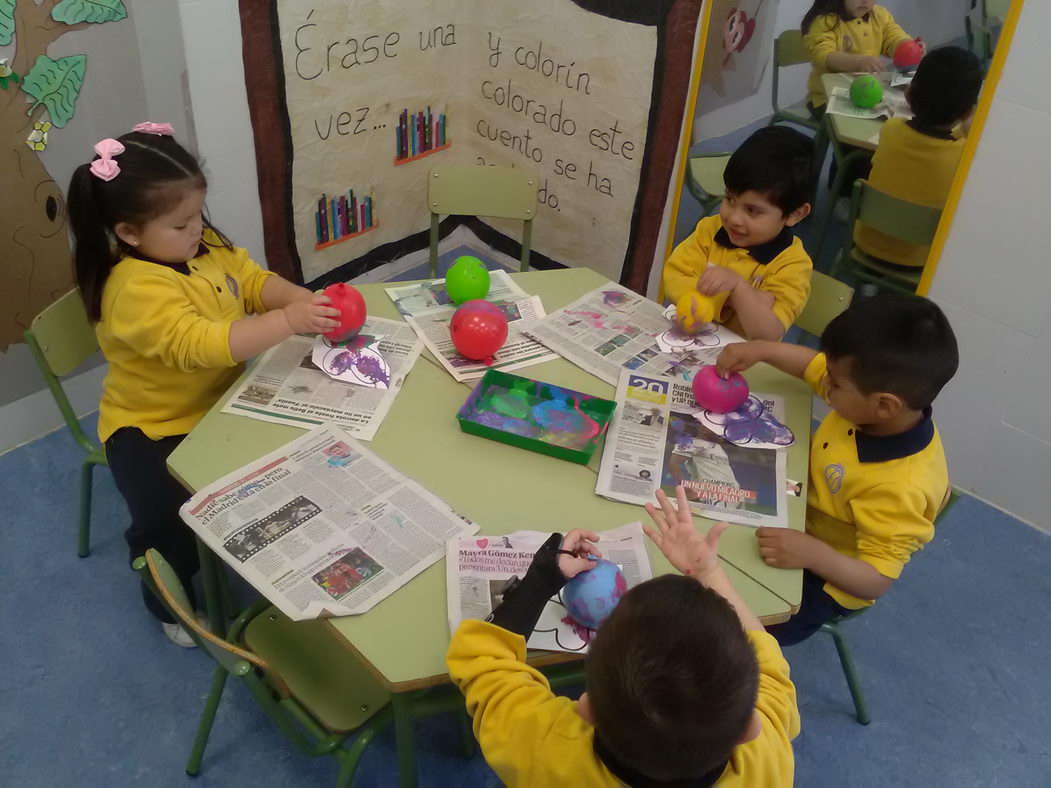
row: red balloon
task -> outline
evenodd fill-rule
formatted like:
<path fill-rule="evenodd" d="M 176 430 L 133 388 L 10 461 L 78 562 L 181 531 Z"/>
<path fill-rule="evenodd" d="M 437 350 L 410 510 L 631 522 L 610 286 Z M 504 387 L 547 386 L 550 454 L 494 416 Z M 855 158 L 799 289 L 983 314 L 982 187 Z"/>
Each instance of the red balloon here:
<path fill-rule="evenodd" d="M 502 310 L 485 300 L 476 299 L 466 302 L 456 310 L 450 324 L 450 333 L 452 341 L 457 350 L 466 358 L 481 361 L 488 359 L 500 349 L 506 340 L 508 332 L 508 321 Z"/>
<path fill-rule="evenodd" d="M 915 39 L 901 42 L 896 48 L 894 54 L 893 59 L 895 67 L 899 69 L 905 69 L 917 66 L 923 58 L 923 52 L 922 39 Z"/>
<path fill-rule="evenodd" d="M 344 283 L 336 283 L 325 288 L 323 292 L 330 300 L 333 307 L 340 310 L 339 326 L 323 334 L 326 338 L 334 342 L 341 342 L 356 336 L 361 329 L 365 321 L 367 312 L 365 302 L 360 292 L 351 285 Z"/>

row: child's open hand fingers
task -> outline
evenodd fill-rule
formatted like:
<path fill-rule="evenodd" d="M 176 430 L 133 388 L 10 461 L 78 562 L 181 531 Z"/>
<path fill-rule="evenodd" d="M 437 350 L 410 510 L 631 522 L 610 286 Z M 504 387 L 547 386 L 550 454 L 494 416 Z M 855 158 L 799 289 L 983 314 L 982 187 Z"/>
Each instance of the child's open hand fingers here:
<path fill-rule="evenodd" d="M 689 504 L 686 491 L 684 486 L 680 485 L 676 487 L 676 510 L 672 516 L 672 520 L 680 524 L 684 523 L 692 527 L 692 513 Z"/>
<path fill-rule="evenodd" d="M 719 537 L 729 528 L 729 524 L 725 522 L 718 522 L 709 531 L 705 538 L 705 540 L 710 549 L 717 552 Z"/>

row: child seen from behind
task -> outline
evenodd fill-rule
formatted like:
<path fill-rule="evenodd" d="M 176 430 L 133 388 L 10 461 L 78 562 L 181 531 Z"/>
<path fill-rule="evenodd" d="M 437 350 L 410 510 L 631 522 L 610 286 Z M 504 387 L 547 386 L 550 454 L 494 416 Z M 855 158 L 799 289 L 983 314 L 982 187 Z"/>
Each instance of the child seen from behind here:
<path fill-rule="evenodd" d="M 500 779 L 509 786 L 718 786 L 792 785 L 794 764 L 791 741 L 799 732 L 800 722 L 788 666 L 778 647 L 733 588 L 718 561 L 717 544 L 726 523 L 716 524 L 705 537 L 696 531 L 683 487 L 679 487 L 675 504 L 658 491 L 658 507 L 646 506 L 655 526 L 645 530 L 681 575 L 664 575 L 638 585 L 626 593 L 592 640 L 586 664 L 586 691 L 578 702 L 554 695 L 543 675 L 525 663 L 525 645 L 546 603 L 572 577 L 594 566 L 596 534 L 577 530 L 552 536 L 536 555 L 525 577 L 486 621 L 463 621 L 453 637 L 447 657 L 451 677 L 463 692 L 483 754 Z"/>
<path fill-rule="evenodd" d="M 209 223 L 203 213 L 207 182 L 196 159 L 174 140 L 170 124 L 144 123 L 117 139 L 104 139 L 95 146 L 96 157 L 74 170 L 67 199 L 74 239 L 76 281 L 108 366 L 100 404 L 98 429 L 117 488 L 128 506 L 132 523 L 125 533 L 132 560 L 154 547 L 166 557 L 193 601 L 191 579 L 199 567 L 194 536 L 177 511 L 190 494 L 168 473 L 165 459 L 241 373 L 243 362 L 296 333 L 320 333 L 337 325 L 338 310 L 326 305 L 328 300 L 262 269 Z M 191 647 L 194 643 L 144 585 L 145 606 L 163 623 L 166 635 L 180 646 Z"/>
<path fill-rule="evenodd" d="M 883 125 L 868 181 L 871 186 L 893 197 L 922 206 L 943 208 L 963 152 L 965 140 L 957 128 L 972 116 L 982 85 L 982 72 L 979 60 L 973 53 L 958 47 L 950 46 L 932 50 L 921 62 L 905 95 L 914 113 L 913 119 L 892 118 Z M 862 251 L 883 261 L 917 268 L 925 265 L 930 247 L 905 243 L 858 223 L 855 227 L 855 242 Z"/>

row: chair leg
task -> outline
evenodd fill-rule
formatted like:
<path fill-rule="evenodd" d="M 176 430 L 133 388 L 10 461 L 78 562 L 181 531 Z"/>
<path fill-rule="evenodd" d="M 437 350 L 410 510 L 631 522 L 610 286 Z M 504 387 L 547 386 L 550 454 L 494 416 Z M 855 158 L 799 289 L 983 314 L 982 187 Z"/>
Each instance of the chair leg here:
<path fill-rule="evenodd" d="M 862 691 L 856 667 L 845 639 L 837 626 L 833 624 L 823 624 L 821 630 L 831 635 L 834 641 L 844 674 L 854 705 L 858 722 L 863 725 L 868 725 L 871 720 Z"/>
<path fill-rule="evenodd" d="M 472 758 L 475 753 L 475 739 L 472 726 L 472 719 L 465 708 L 456 713 L 458 727 L 459 727 L 464 757 L 468 759 Z"/>
<path fill-rule="evenodd" d="M 361 731 L 356 737 L 351 747 L 338 750 L 336 754 L 337 759 L 340 764 L 340 769 L 336 784 L 338 788 L 349 788 L 351 784 L 359 762 L 364 752 L 378 732 L 378 727 L 370 723 L 367 728 Z"/>
<path fill-rule="evenodd" d="M 92 497 L 93 463 L 86 461 L 82 464 L 81 473 L 80 506 L 78 541 L 78 554 L 81 558 L 89 556 L 89 540 Z"/>
<path fill-rule="evenodd" d="M 214 673 L 211 688 L 200 721 L 186 769 L 186 773 L 191 776 L 197 776 L 200 767 L 219 703 L 221 699 L 226 679 L 228 674 L 223 667 L 217 666 Z"/>

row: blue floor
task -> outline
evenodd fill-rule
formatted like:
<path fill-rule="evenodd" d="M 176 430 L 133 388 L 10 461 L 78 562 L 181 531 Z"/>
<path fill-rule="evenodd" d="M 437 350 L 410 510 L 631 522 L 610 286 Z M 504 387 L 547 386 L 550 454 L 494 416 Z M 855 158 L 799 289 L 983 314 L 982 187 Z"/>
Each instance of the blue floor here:
<path fill-rule="evenodd" d="M 77 450 L 64 429 L 0 456 L 0 495 L 5 502 L 0 570 L 0 613 L 5 627 L 0 643 L 0 782 L 12 786 L 268 786 L 332 784 L 337 773 L 330 759 L 311 759 L 297 753 L 233 681 L 220 708 L 202 773 L 194 782 L 182 773 L 210 676 L 211 664 L 203 654 L 169 645 L 141 605 L 122 536 L 127 516 L 106 469 L 96 470 L 92 555 L 80 560 L 75 553 Z M 980 502 L 965 496 L 941 525 L 934 542 L 910 563 L 902 582 L 870 613 L 846 625 L 874 717 L 870 727 L 857 725 L 831 640 L 821 635 L 787 652 L 799 693 L 804 729 L 796 744 L 798 786 L 1051 786 L 1051 739 L 1046 714 L 1051 705 L 1049 611 L 1051 607 L 1051 539 Z M 469 761 L 458 755 L 456 730 L 449 719 L 437 718 L 418 725 L 421 786 L 498 785 L 479 755 Z M 397 783 L 393 739 L 388 731 L 366 751 L 355 785 L 392 786 Z M 90 434 L 95 419 L 84 420 Z"/>

